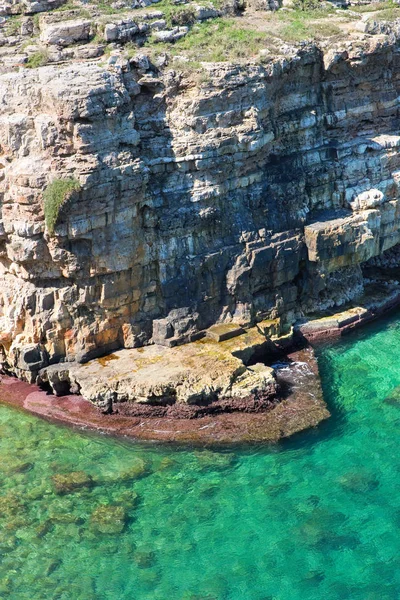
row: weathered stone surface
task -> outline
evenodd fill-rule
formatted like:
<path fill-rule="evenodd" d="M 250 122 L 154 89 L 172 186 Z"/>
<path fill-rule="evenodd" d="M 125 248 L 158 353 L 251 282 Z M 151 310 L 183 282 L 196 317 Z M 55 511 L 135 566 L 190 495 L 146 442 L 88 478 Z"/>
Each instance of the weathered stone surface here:
<path fill-rule="evenodd" d="M 116 41 L 125 42 L 133 39 L 140 31 L 138 23 L 132 20 L 121 20 L 111 23 L 105 24 L 104 34 L 104 38 L 106 42 L 112 42 Z"/>
<path fill-rule="evenodd" d="M 189 32 L 189 28 L 185 26 L 180 27 L 176 27 L 170 30 L 162 30 L 154 32 L 154 40 L 161 42 L 173 42 L 178 40 L 185 36 Z"/>
<path fill-rule="evenodd" d="M 246 398 L 256 395 L 261 395 L 267 392 L 267 395 L 272 396 L 275 389 L 274 369 L 261 363 L 257 363 L 249 367 L 243 375 L 239 375 L 234 381 L 230 390 L 231 397 Z"/>
<path fill-rule="evenodd" d="M 340 311 L 328 311 L 330 314 L 322 316 L 320 315 L 300 320 L 296 325 L 295 330 L 308 340 L 323 339 L 331 337 L 338 337 L 352 329 L 357 327 L 374 319 L 388 310 L 400 304 L 400 288 L 398 282 L 386 282 L 382 280 L 378 283 L 370 283 L 366 284 L 364 294 L 357 298 L 357 302 L 353 303 L 344 310 Z"/>
<path fill-rule="evenodd" d="M 174 348 L 156 345 L 135 349 L 118 351 L 111 355 L 79 365 L 73 363 L 56 365 L 43 369 L 40 373 L 39 382 L 47 382 L 58 392 L 61 381 L 74 386 L 83 396 L 101 407 L 111 410 L 113 402 L 141 402 L 153 404 L 192 403 L 204 403 L 223 398 L 243 398 L 259 394 L 266 397 L 273 397 L 276 392 L 276 386 L 273 369 L 260 364 L 249 367 L 244 365 L 267 344 L 266 338 L 254 328 L 238 337 L 218 342 L 205 339 Z"/>
<path fill-rule="evenodd" d="M 211 18 L 215 18 L 221 15 L 220 11 L 219 11 L 211 4 L 207 4 L 209 5 L 194 5 L 193 7 L 195 14 L 196 18 L 201 21 L 206 20 Z"/>
<path fill-rule="evenodd" d="M 362 263 L 379 253 L 379 232 L 381 221 L 381 216 L 379 210 L 371 210 L 358 213 L 340 213 L 320 216 L 318 221 L 305 227 L 305 242 L 307 247 L 309 260 L 317 264 L 323 270 L 327 272 L 336 271 L 341 268 Z"/>
<path fill-rule="evenodd" d="M 245 331 L 239 326 L 232 323 L 227 323 L 213 326 L 206 331 L 206 337 L 211 339 L 217 342 L 224 341 L 236 337 Z"/>
<path fill-rule="evenodd" d="M 24 12 L 27 14 L 33 14 L 50 10 L 57 8 L 61 6 L 67 2 L 67 0 L 22 0 L 22 4 L 24 8 Z"/>

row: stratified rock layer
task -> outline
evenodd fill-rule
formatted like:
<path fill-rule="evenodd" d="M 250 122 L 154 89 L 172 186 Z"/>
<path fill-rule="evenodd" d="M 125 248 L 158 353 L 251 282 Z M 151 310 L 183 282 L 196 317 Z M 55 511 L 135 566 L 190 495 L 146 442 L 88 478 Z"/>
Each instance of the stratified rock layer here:
<path fill-rule="evenodd" d="M 307 313 L 345 303 L 364 291 L 361 264 L 400 243 L 398 99 L 400 90 L 399 57 L 395 38 L 380 35 L 324 51 L 312 45 L 262 65 L 209 64 L 207 82 L 197 84 L 174 71 L 156 72 L 142 56 L 108 68 L 92 62 L 11 72 L 0 77 L 0 145 L 2 216 L 0 235 L 0 326 L 4 365 L 19 376 L 33 382 L 40 368 L 61 361 L 80 361 L 121 348 L 135 348 L 151 342 L 168 347 L 192 340 L 213 324 L 230 322 L 243 326 L 277 318 L 282 331 Z M 62 208 L 54 236 L 46 229 L 43 210 L 43 191 L 52 179 L 76 177 L 81 187 Z"/>

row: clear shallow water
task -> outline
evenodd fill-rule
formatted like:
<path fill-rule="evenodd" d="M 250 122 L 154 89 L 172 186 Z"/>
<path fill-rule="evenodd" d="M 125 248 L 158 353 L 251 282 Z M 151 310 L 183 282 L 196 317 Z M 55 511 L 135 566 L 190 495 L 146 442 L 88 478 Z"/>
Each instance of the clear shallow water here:
<path fill-rule="evenodd" d="M 60 428 L 0 405 L 0 598 L 16 600 L 315 600 L 398 600 L 400 592 L 400 395 L 392 392 L 400 383 L 400 318 L 399 313 L 321 351 L 320 366 L 326 397 L 334 417 L 320 428 L 274 448 L 235 449 L 229 453 L 133 445 Z M 93 478 L 95 485 L 64 495 L 56 495 L 52 476 L 82 470 Z M 101 528 L 121 527 L 121 515 L 127 519 L 122 533 L 101 533 L 93 511 L 101 505 L 118 507 L 120 522 L 102 522 Z"/>

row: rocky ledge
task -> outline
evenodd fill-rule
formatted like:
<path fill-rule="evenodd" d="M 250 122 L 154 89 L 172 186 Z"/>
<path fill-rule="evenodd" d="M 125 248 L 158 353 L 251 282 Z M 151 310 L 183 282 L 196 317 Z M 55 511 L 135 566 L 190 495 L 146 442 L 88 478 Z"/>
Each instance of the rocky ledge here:
<path fill-rule="evenodd" d="M 123 410 L 130 404 L 116 404 L 115 412 L 105 415 L 90 402 L 78 395 L 70 395 L 55 397 L 33 385 L 7 376 L 3 377 L 0 387 L 1 402 L 15 407 L 19 407 L 37 415 L 56 422 L 137 440 L 175 442 L 195 444 L 208 444 L 255 443 L 263 442 L 272 443 L 314 426 L 330 416 L 323 399 L 318 373 L 318 366 L 312 349 L 308 347 L 288 354 L 284 362 L 277 363 L 274 370 L 280 393 L 267 405 L 254 401 L 250 406 L 251 412 L 244 412 L 234 403 L 225 405 L 225 411 L 220 413 L 211 411 L 196 418 L 178 412 L 167 414 L 161 417 L 157 415 L 157 406 L 152 415 L 147 404 L 147 413 L 133 416 L 130 411 Z M 215 404 L 210 402 L 209 409 Z M 181 405 L 184 412 L 186 405 Z"/>

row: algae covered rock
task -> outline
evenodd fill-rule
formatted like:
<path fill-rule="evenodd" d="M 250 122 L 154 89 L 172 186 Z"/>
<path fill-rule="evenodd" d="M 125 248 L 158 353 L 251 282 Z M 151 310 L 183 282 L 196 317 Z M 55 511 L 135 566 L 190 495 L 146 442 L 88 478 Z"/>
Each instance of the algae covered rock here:
<path fill-rule="evenodd" d="M 400 386 L 398 386 L 392 390 L 384 400 L 384 403 L 395 407 L 400 408 Z"/>
<path fill-rule="evenodd" d="M 33 464 L 29 462 L 25 461 L 19 461 L 17 462 L 11 463 L 6 466 L 2 466 L 2 470 L 6 475 L 10 475 L 19 474 L 25 473 L 33 468 Z"/>
<path fill-rule="evenodd" d="M 51 519 L 46 519 L 46 521 L 45 521 L 35 528 L 36 537 L 40 539 L 47 535 L 53 528 L 54 525 Z"/>
<path fill-rule="evenodd" d="M 163 458 L 162 458 L 158 466 L 158 471 L 163 471 L 170 468 L 175 466 L 176 462 L 176 461 L 171 458 L 167 456 Z"/>
<path fill-rule="evenodd" d="M 118 495 L 115 499 L 115 503 L 122 506 L 128 510 L 136 507 L 139 501 L 139 497 L 138 493 L 132 490 L 126 490 Z"/>
<path fill-rule="evenodd" d="M 9 532 L 1 532 L 0 535 L 0 554 L 7 553 L 13 551 L 16 547 L 18 543 L 18 541 L 14 534 Z"/>
<path fill-rule="evenodd" d="M 148 465 L 146 461 L 140 458 L 136 458 L 129 467 L 125 470 L 119 475 L 118 479 L 126 482 L 129 481 L 138 479 L 144 476 L 148 473 Z"/>
<path fill-rule="evenodd" d="M 232 466 L 234 459 L 234 455 L 230 453 L 215 452 L 208 450 L 204 450 L 202 451 L 198 451 L 194 453 L 200 470 L 206 470 L 204 471 L 213 470 L 222 470 L 230 468 Z"/>
<path fill-rule="evenodd" d="M 54 488 L 55 493 L 61 495 L 72 493 L 83 488 L 91 488 L 94 484 L 92 477 L 88 474 L 82 471 L 78 471 L 65 474 L 57 474 L 52 476 L 52 480 Z"/>
<path fill-rule="evenodd" d="M 0 497 L 0 517 L 9 517 L 16 514 L 19 514 L 27 508 L 25 506 L 16 494 L 12 492 L 8 492 L 8 493 Z"/>
<path fill-rule="evenodd" d="M 104 505 L 99 505 L 94 511 L 91 516 L 91 528 L 97 532 L 107 534 L 118 534 L 122 532 L 125 526 L 127 517 L 126 511 L 122 506 Z"/>

